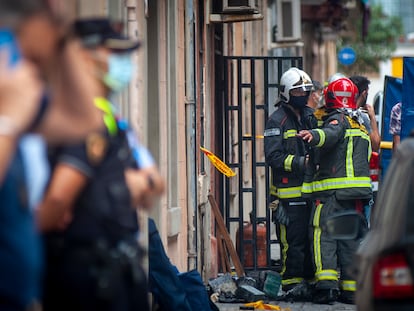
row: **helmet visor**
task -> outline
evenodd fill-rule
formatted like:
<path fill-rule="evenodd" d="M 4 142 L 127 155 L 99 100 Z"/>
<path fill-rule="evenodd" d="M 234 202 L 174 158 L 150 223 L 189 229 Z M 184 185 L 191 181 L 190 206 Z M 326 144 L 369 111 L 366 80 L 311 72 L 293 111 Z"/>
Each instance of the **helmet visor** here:
<path fill-rule="evenodd" d="M 300 96 L 305 94 L 303 93 L 308 93 L 313 89 L 313 85 L 311 84 L 305 84 L 298 86 L 294 86 L 290 91 L 290 95 L 295 96 Z"/>

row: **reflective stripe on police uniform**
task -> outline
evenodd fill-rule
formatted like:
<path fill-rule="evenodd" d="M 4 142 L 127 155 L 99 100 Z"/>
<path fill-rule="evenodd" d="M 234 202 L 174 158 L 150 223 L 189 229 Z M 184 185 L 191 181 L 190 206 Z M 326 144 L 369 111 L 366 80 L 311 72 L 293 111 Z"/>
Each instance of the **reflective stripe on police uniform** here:
<path fill-rule="evenodd" d="M 108 131 L 111 136 L 115 136 L 117 134 L 118 130 L 117 122 L 114 113 L 111 102 L 106 99 L 107 98 L 101 97 L 98 97 L 94 98 L 94 103 L 96 107 L 104 113 L 103 118 L 104 123 Z"/>

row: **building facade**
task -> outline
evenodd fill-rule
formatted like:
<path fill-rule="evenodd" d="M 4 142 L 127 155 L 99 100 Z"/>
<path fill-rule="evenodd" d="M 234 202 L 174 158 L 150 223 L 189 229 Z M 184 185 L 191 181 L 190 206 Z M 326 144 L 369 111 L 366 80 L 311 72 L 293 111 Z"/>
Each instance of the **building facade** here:
<path fill-rule="evenodd" d="M 146 216 L 154 217 L 167 252 L 173 264 L 181 271 L 198 269 L 205 279 L 216 276 L 219 271 L 219 259 L 218 250 L 221 242 L 217 239 L 214 216 L 207 195 L 214 195 L 224 213 L 232 214 L 237 206 L 222 206 L 224 193 L 228 180 L 217 170 L 200 150 L 203 146 L 223 159 L 227 150 L 239 157 L 246 172 L 251 169 L 248 159 L 254 155 L 260 161 L 264 161 L 263 146 L 259 137 L 254 150 L 247 148 L 243 154 L 237 154 L 237 145 L 247 143 L 236 139 L 237 124 L 225 132 L 223 112 L 225 101 L 223 82 L 235 81 L 240 76 L 241 81 L 252 76 L 251 66 L 242 72 L 236 72 L 233 65 L 224 61 L 224 57 L 236 56 L 275 57 L 303 57 L 303 68 L 318 80 L 323 81 L 336 70 L 335 26 L 351 1 L 287 0 L 226 1 L 216 0 L 195 1 L 191 0 L 53 0 L 54 7 L 65 12 L 65 18 L 104 16 L 123 21 L 127 35 L 143 42 L 143 47 L 133 55 L 137 67 L 136 76 L 128 91 L 117 98 L 123 114 L 137 130 L 141 139 L 151 150 L 166 181 L 167 191 L 149 215 L 140 214 L 143 232 L 145 232 Z M 241 185 L 248 188 L 254 186 L 258 191 L 255 199 L 258 206 L 258 215 L 266 215 L 266 174 L 264 168 L 252 183 L 252 175 L 245 173 Z M 235 94 L 236 90 L 229 88 L 230 99 L 242 97 L 246 105 L 272 106 L 277 95 L 277 90 L 269 97 L 259 88 L 253 93 Z M 255 132 L 259 136 L 263 132 L 265 117 L 263 113 L 258 115 L 255 129 L 243 128 L 244 134 Z M 264 67 L 259 66 L 254 73 L 255 81 L 262 80 Z M 231 238 L 235 244 L 237 227 L 229 228 Z M 244 199 L 234 192 L 230 205 Z M 254 117 L 247 110 L 243 117 L 247 120 Z M 223 76 L 225 72 L 230 73 L 226 81 Z M 243 217 L 242 221 L 248 221 L 247 212 Z M 231 141 L 231 146 L 223 145 L 226 141 Z M 227 140 L 225 134 L 233 138 Z"/>

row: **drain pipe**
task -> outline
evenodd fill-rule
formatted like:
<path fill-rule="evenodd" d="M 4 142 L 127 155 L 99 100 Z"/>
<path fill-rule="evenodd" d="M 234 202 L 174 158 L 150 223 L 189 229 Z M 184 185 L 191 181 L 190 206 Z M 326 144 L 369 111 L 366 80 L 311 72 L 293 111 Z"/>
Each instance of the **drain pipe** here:
<path fill-rule="evenodd" d="M 195 54 L 194 31 L 194 12 L 193 0 L 186 0 L 185 17 L 185 44 L 186 82 L 185 86 L 186 104 L 185 108 L 186 116 L 186 133 L 187 181 L 187 212 L 188 234 L 188 260 L 187 262 L 188 270 L 192 270 L 197 268 L 197 209 L 196 166 L 195 147 L 196 137 L 195 90 Z"/>

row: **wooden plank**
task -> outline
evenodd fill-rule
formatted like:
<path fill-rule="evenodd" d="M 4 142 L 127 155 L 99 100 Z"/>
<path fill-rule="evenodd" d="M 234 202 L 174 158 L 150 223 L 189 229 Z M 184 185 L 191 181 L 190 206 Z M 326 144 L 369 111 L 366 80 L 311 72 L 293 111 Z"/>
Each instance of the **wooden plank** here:
<path fill-rule="evenodd" d="M 237 253 L 232 241 L 225 225 L 223 218 L 216 202 L 213 196 L 209 193 L 208 199 L 212 208 L 216 221 L 219 232 L 222 236 L 226 245 L 235 268 L 237 276 L 240 277 L 245 276 L 244 270 Z"/>
<path fill-rule="evenodd" d="M 225 245 L 225 241 L 221 235 L 221 242 L 223 247 L 224 253 L 224 258 L 226 266 L 226 272 L 231 273 L 231 265 L 229 256 L 228 251 Z"/>
<path fill-rule="evenodd" d="M 224 246 L 223 244 L 224 242 L 221 234 L 219 234 L 217 238 L 218 244 L 218 251 L 220 259 L 221 268 L 223 273 L 231 272 L 232 271 L 228 270 L 229 263 L 227 261 L 228 257 L 226 251 L 224 250 Z"/>

